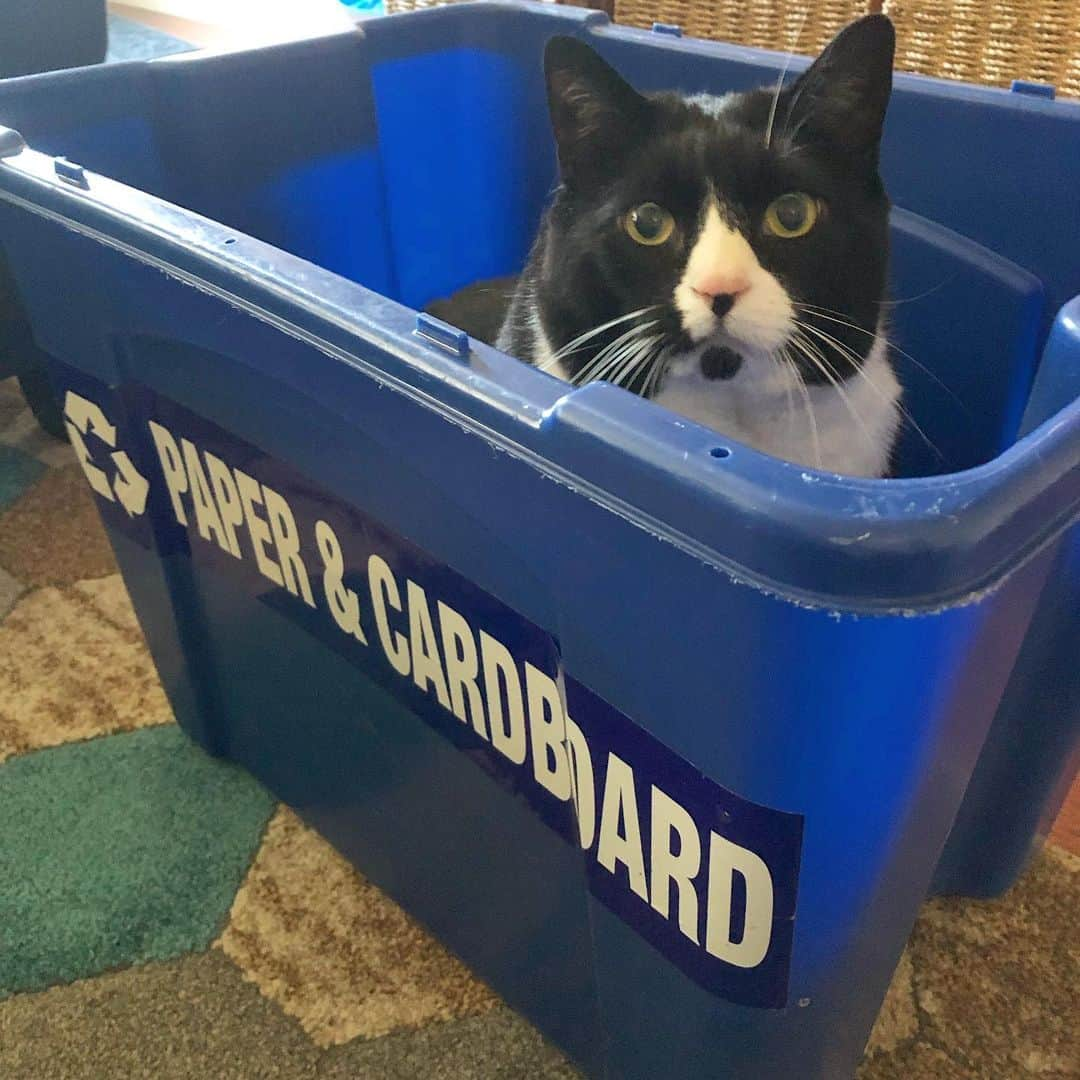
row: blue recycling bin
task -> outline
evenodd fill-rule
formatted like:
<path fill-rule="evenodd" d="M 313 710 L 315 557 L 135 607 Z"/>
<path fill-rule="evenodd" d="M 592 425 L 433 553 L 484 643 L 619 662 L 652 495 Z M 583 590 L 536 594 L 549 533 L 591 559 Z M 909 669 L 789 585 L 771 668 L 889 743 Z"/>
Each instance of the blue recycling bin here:
<path fill-rule="evenodd" d="M 567 386 L 416 312 L 461 285 L 520 268 L 555 174 L 539 57 L 553 32 L 581 35 L 641 87 L 720 92 L 775 81 L 783 56 L 614 27 L 600 14 L 550 6 L 485 3 L 375 20 L 358 32 L 257 50 L 88 69 L 0 84 L 0 244 L 37 347 L 49 356 L 67 424 L 179 723 L 207 750 L 244 764 L 597 1078 L 840 1077 L 852 1073 L 920 903 L 930 889 L 992 895 L 1012 881 L 1074 766 L 1080 715 L 1080 201 L 1080 106 L 1044 98 L 898 75 L 883 160 L 893 198 L 895 324 L 908 405 L 926 436 L 903 443 L 900 480 L 870 481 L 827 475 L 763 456 L 609 385 Z"/>

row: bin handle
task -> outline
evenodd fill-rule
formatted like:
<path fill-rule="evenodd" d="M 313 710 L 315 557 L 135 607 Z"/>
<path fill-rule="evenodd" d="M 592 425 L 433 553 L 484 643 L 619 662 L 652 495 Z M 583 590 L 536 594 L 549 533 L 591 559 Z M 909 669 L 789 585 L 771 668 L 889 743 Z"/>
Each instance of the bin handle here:
<path fill-rule="evenodd" d="M 17 155 L 28 146 L 21 133 L 14 129 L 0 125 L 0 159 Z"/>

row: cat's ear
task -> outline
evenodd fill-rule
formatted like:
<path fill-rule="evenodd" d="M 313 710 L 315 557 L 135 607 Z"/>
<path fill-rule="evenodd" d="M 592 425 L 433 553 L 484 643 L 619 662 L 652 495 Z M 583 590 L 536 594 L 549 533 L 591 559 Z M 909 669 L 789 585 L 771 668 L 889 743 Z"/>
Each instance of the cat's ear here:
<path fill-rule="evenodd" d="M 563 180 L 570 186 L 586 183 L 608 174 L 628 150 L 646 134 L 649 114 L 649 101 L 636 91 L 590 47 L 573 38 L 561 36 L 550 40 L 545 51 L 545 68 L 549 107 Z"/>
<path fill-rule="evenodd" d="M 815 135 L 828 141 L 834 149 L 850 157 L 853 163 L 876 171 L 883 124 L 891 92 L 895 34 L 891 21 L 885 15 L 869 15 L 849 25 L 837 35 L 813 64 L 785 93 L 788 116 L 786 131 L 804 132 L 803 139 Z"/>

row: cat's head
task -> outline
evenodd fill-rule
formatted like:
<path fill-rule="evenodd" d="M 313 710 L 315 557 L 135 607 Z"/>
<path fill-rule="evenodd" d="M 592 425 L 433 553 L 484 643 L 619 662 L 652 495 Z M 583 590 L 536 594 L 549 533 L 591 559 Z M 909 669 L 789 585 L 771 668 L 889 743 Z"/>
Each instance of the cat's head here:
<path fill-rule="evenodd" d="M 774 87 L 715 98 L 640 94 L 588 46 L 572 38 L 554 38 L 545 56 L 549 103 L 563 181 L 548 220 L 539 296 L 553 350 L 612 320 L 640 311 L 565 353 L 564 370 L 574 379 L 606 378 L 651 395 L 669 367 L 693 363 L 710 379 L 769 378 L 774 370 L 823 384 L 848 378 L 874 342 L 886 281 L 888 253 L 888 200 L 878 172 L 879 144 L 892 81 L 894 30 L 885 16 L 869 16 L 844 29 L 805 73 L 777 93 Z M 633 368 L 635 357 L 651 358 Z"/>

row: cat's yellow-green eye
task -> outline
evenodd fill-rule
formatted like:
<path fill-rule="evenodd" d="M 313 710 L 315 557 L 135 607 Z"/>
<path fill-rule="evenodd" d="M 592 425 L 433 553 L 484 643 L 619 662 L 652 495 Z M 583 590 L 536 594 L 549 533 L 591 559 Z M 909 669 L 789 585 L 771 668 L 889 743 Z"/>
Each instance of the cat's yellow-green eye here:
<path fill-rule="evenodd" d="M 818 201 L 806 193 L 796 192 L 781 195 L 770 204 L 766 210 L 764 220 L 764 226 L 767 232 L 779 238 L 790 239 L 804 236 L 813 228 L 818 218 L 820 207 Z"/>
<path fill-rule="evenodd" d="M 667 242 L 674 232 L 675 222 L 671 213 L 656 203 L 646 202 L 636 207 L 624 216 L 623 223 L 625 230 L 636 243 L 647 246 L 658 246 Z"/>

